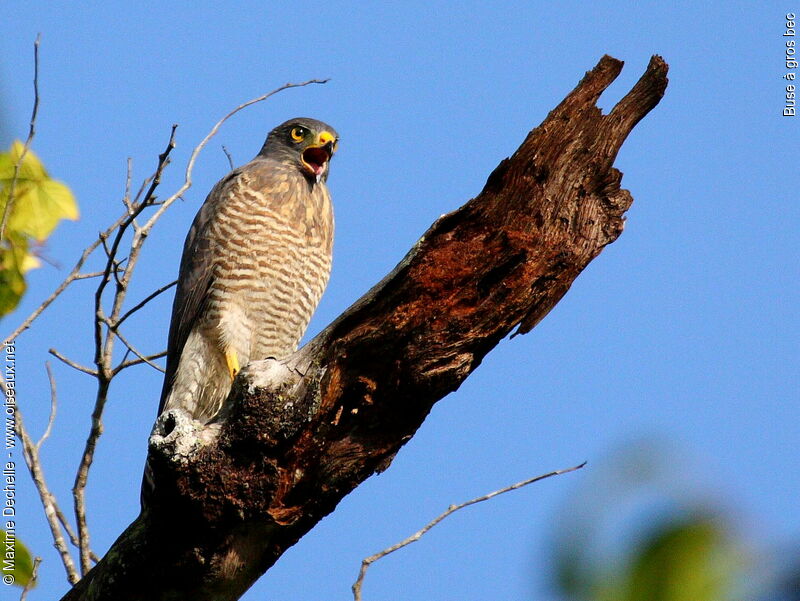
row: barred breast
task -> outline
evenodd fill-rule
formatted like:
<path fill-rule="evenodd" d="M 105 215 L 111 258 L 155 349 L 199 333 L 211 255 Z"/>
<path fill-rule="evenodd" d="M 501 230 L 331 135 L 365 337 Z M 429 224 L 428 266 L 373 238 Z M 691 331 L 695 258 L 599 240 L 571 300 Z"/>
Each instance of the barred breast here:
<path fill-rule="evenodd" d="M 222 346 L 232 345 L 238 352 L 242 364 L 269 357 L 282 359 L 295 350 L 321 297 L 330 273 L 332 220 L 329 197 L 323 184 L 310 185 L 304 177 L 288 170 L 273 180 L 273 187 L 259 190 L 258 178 L 242 175 L 229 202 L 221 210 L 212 232 L 217 239 L 227 241 L 228 251 L 216 264 L 209 296 L 208 326 L 215 328 Z"/>

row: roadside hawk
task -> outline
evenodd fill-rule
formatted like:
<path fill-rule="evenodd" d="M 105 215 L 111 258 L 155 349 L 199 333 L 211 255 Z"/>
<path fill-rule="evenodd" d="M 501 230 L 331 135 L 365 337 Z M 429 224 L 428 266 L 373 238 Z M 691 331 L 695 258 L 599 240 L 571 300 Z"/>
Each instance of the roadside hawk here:
<path fill-rule="evenodd" d="M 330 274 L 334 223 L 330 196 L 326 184 L 330 160 L 336 149 L 339 135 L 331 126 L 313 119 L 294 118 L 276 127 L 269 134 L 260 152 L 252 161 L 228 174 L 214 186 L 195 218 L 184 244 L 168 340 L 166 369 L 159 411 L 181 407 L 196 419 L 207 423 L 220 411 L 238 371 L 250 361 L 270 358 L 283 359 L 295 350 L 322 295 Z"/>

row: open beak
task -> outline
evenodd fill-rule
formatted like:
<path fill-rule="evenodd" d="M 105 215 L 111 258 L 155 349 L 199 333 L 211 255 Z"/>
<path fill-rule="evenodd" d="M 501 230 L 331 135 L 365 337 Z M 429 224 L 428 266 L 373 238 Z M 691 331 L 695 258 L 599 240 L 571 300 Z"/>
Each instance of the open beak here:
<path fill-rule="evenodd" d="M 336 139 L 334 135 L 327 131 L 322 131 L 318 135 L 314 143 L 306 148 L 302 154 L 302 161 L 305 168 L 318 180 L 325 172 L 331 157 L 335 151 Z"/>

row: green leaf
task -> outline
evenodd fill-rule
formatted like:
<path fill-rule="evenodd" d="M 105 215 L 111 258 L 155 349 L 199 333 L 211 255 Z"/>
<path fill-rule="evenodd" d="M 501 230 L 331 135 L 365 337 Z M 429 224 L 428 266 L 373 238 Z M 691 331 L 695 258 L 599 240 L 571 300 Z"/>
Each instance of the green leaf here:
<path fill-rule="evenodd" d="M 1 530 L 3 537 L 2 541 L 5 552 L 5 558 L 8 559 L 8 552 L 7 544 L 12 543 L 14 551 L 14 570 L 9 574 L 5 569 L 5 561 L 2 573 L 4 583 L 8 583 L 5 579 L 6 576 L 12 576 L 13 580 L 13 584 L 23 587 L 31 587 L 35 586 L 35 581 L 31 582 L 33 575 L 33 562 L 31 554 L 22 542 L 17 538 L 13 532 L 9 532 L 5 530 Z"/>
<path fill-rule="evenodd" d="M 62 219 L 76 220 L 79 216 L 77 204 L 71 191 L 66 185 L 50 178 L 45 168 L 32 150 L 29 148 L 22 161 L 15 186 L 14 199 L 8 222 L 8 229 L 31 237 L 40 242 L 46 239 Z M 0 155 L 0 211 L 5 209 L 14 175 L 14 165 L 18 162 L 24 147 L 18 140 L 13 143 L 10 152 Z"/>
<path fill-rule="evenodd" d="M 724 527 L 712 517 L 701 515 L 692 515 L 663 525 L 646 538 L 632 554 L 626 576 L 627 592 L 623 598 L 627 601 L 724 601 L 735 583 L 740 566 L 736 559 L 736 553 Z"/>
<path fill-rule="evenodd" d="M 14 198 L 8 215 L 3 238 L 0 242 L 0 318 L 15 309 L 26 289 L 24 273 L 39 266 L 39 259 L 28 251 L 31 239 L 43 243 L 62 219 L 76 220 L 79 215 L 77 204 L 71 191 L 66 185 L 51 178 L 35 153 L 29 148 L 23 157 L 24 144 L 16 139 L 7 153 L 0 153 L 0 219 L 4 212 L 14 183 Z"/>
<path fill-rule="evenodd" d="M 18 185 L 12 210 L 8 223 L 9 229 L 28 235 L 40 242 L 45 240 L 53 231 L 61 219 L 77 220 L 78 216 L 78 210 L 74 197 L 67 186 L 54 180 L 44 180 L 36 183 L 26 183 Z"/>
<path fill-rule="evenodd" d="M 24 274 L 31 260 L 36 260 L 28 252 L 28 246 L 25 238 L 12 234 L 10 238 L 0 245 L 0 317 L 9 313 L 17 307 L 26 289 Z"/>
<path fill-rule="evenodd" d="M 19 168 L 18 181 L 33 181 L 49 179 L 49 175 L 41 162 L 29 147 L 25 155 Z M 0 175 L 0 180 L 6 180 L 9 182 L 13 178 L 14 168 L 22 155 L 24 150 L 24 144 L 19 140 L 15 140 L 12 145 L 7 154 L 9 161 L 1 164 Z"/>

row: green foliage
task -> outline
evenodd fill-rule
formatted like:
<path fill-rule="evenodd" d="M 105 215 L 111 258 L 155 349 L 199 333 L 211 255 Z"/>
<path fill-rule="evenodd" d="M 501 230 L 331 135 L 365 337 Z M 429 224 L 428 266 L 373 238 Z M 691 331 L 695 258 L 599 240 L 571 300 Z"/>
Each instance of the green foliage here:
<path fill-rule="evenodd" d="M 747 565 L 744 559 L 743 550 L 722 510 L 708 503 L 708 496 L 701 502 L 690 492 L 694 487 L 686 482 L 676 485 L 678 478 L 669 469 L 669 454 L 657 447 L 642 445 L 627 448 L 610 462 L 595 471 L 594 476 L 566 507 L 553 546 L 556 569 L 556 585 L 563 599 L 571 601 L 731 601 L 745 582 Z"/>
<path fill-rule="evenodd" d="M 641 541 L 640 545 L 631 554 L 629 564 L 622 574 L 624 593 L 623 599 L 631 601 L 720 601 L 730 598 L 729 593 L 738 575 L 734 550 L 722 524 L 709 516 L 695 515 L 676 521 L 663 524 Z"/>
<path fill-rule="evenodd" d="M 2 533 L 3 548 L 5 549 L 8 542 L 12 542 L 14 550 L 14 569 L 11 575 L 13 579 L 13 583 L 21 587 L 31 587 L 35 586 L 35 581 L 31 582 L 33 575 L 33 560 L 30 553 L 23 543 L 16 538 L 13 534 L 10 534 L 4 530 L 0 530 Z M 2 573 L 4 584 L 10 584 L 4 578 L 9 575 L 4 569 Z M 11 541 L 8 540 L 11 535 Z"/>
<path fill-rule="evenodd" d="M 25 261 L 34 258 L 29 254 L 27 238 L 8 232 L 0 250 L 0 316 L 7 314 L 15 308 L 27 288 L 24 276 L 25 270 Z"/>
<path fill-rule="evenodd" d="M 708 515 L 696 514 L 664 522 L 644 533 L 639 533 L 639 540 L 620 562 L 608 562 L 593 566 L 583 560 L 578 550 L 561 554 L 559 569 L 559 585 L 566 599 L 586 601 L 725 601 L 731 598 L 729 594 L 741 576 L 742 563 L 737 559 L 737 552 L 722 522 Z"/>
<path fill-rule="evenodd" d="M 26 288 L 25 273 L 31 269 L 39 266 L 39 261 L 31 249 L 32 243 L 37 244 L 46 240 L 62 219 L 76 220 L 79 215 L 77 204 L 71 191 L 66 185 L 51 178 L 39 159 L 30 149 L 23 155 L 24 145 L 17 139 L 7 153 L 0 153 L 0 218 L 4 214 L 13 188 L 12 203 L 8 211 L 5 231 L 0 242 L 0 317 L 9 313 L 17 306 Z"/>

